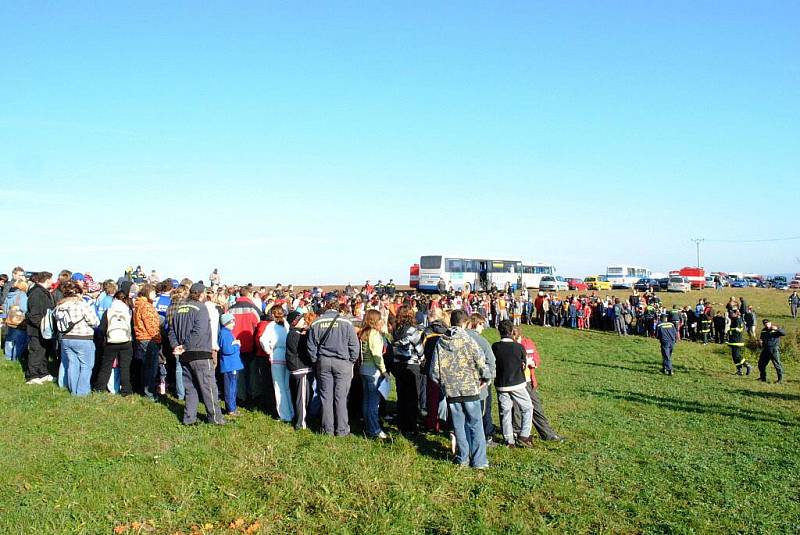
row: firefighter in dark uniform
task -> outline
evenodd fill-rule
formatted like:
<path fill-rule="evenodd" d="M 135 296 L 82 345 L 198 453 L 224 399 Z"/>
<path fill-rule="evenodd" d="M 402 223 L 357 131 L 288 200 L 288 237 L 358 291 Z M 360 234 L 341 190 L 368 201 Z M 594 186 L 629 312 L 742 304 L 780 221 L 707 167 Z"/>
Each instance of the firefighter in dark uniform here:
<path fill-rule="evenodd" d="M 673 349 L 678 339 L 678 332 L 676 327 L 673 323 L 669 322 L 666 314 L 662 314 L 660 323 L 656 326 L 655 335 L 660 342 L 662 358 L 662 374 L 673 376 L 672 361 L 672 355 Z"/>
<path fill-rule="evenodd" d="M 744 322 L 738 309 L 733 309 L 730 314 L 731 323 L 729 328 L 727 345 L 731 348 L 731 354 L 733 362 L 737 370 L 736 374 L 742 376 L 742 368 L 746 367 L 746 375 L 750 375 L 752 368 L 745 358 L 743 353 L 744 343 Z"/>
<path fill-rule="evenodd" d="M 776 325 L 774 325 L 767 319 L 763 319 L 764 326 L 761 333 L 759 344 L 762 349 L 758 364 L 759 374 L 759 381 L 767 382 L 766 371 L 767 364 L 771 361 L 775 368 L 777 375 L 777 384 L 783 383 L 783 369 L 781 364 L 779 346 L 781 337 L 785 336 L 785 332 Z"/>
<path fill-rule="evenodd" d="M 708 344 L 710 336 L 711 330 L 711 320 L 707 312 L 702 312 L 699 317 L 699 323 L 698 328 L 701 341 L 704 345 Z"/>
<path fill-rule="evenodd" d="M 385 288 L 386 288 L 386 293 L 392 297 L 394 297 L 396 293 L 396 286 L 393 280 L 394 279 L 390 279 Z"/>

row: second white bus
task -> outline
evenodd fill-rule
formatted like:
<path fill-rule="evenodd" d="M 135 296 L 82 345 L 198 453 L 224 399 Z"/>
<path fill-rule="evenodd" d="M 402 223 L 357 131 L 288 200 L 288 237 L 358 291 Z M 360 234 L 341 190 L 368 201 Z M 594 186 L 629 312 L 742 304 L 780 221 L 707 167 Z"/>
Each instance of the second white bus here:
<path fill-rule="evenodd" d="M 611 265 L 607 267 L 606 275 L 613 289 L 632 288 L 637 281 L 642 278 L 649 278 L 651 275 L 651 271 L 645 267 L 628 265 Z"/>

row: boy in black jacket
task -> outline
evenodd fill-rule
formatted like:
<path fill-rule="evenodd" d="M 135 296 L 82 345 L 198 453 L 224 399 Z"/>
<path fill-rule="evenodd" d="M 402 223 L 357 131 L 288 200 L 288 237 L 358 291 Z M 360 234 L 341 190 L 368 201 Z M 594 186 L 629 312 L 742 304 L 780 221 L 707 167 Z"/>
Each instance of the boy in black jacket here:
<path fill-rule="evenodd" d="M 513 340 L 512 335 L 514 326 L 510 320 L 502 320 L 498 327 L 502 339 L 492 345 L 496 363 L 496 372 L 495 387 L 497 391 L 502 429 L 506 444 L 510 447 L 514 446 L 514 432 L 512 420 L 512 409 L 515 404 L 520 411 L 522 419 L 522 427 L 516 445 L 523 447 L 531 447 L 532 412 L 533 408 L 532 403 L 527 391 L 527 383 L 524 372 L 527 363 L 526 358 L 526 352 L 523 346 Z"/>

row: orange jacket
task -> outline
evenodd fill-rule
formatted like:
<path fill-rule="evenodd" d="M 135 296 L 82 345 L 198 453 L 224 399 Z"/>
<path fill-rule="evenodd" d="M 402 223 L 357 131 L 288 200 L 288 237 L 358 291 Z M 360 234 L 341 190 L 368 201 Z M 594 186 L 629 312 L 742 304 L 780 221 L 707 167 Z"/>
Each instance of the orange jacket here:
<path fill-rule="evenodd" d="M 137 298 L 134 303 L 133 322 L 134 335 L 137 341 L 144 341 L 151 340 L 157 343 L 161 343 L 159 316 L 153 305 L 147 298 L 142 296 Z"/>

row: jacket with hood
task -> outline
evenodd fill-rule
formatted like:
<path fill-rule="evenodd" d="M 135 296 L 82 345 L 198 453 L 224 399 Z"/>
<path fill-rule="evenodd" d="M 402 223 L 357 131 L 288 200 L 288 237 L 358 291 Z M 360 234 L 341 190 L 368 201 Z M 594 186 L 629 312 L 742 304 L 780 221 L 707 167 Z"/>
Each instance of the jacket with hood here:
<path fill-rule="evenodd" d="M 485 362 L 485 357 L 480 347 L 463 328 L 457 327 L 449 330 L 440 337 L 434 350 L 430 373 L 431 379 L 439 384 L 449 403 L 473 401 L 479 400 L 481 381 L 487 381 L 491 378 Z"/>
<path fill-rule="evenodd" d="M 298 374 L 308 373 L 311 371 L 313 363 L 310 358 L 308 353 L 307 338 L 307 332 L 292 326 L 286 338 L 286 362 L 287 368 L 291 374 Z"/>

